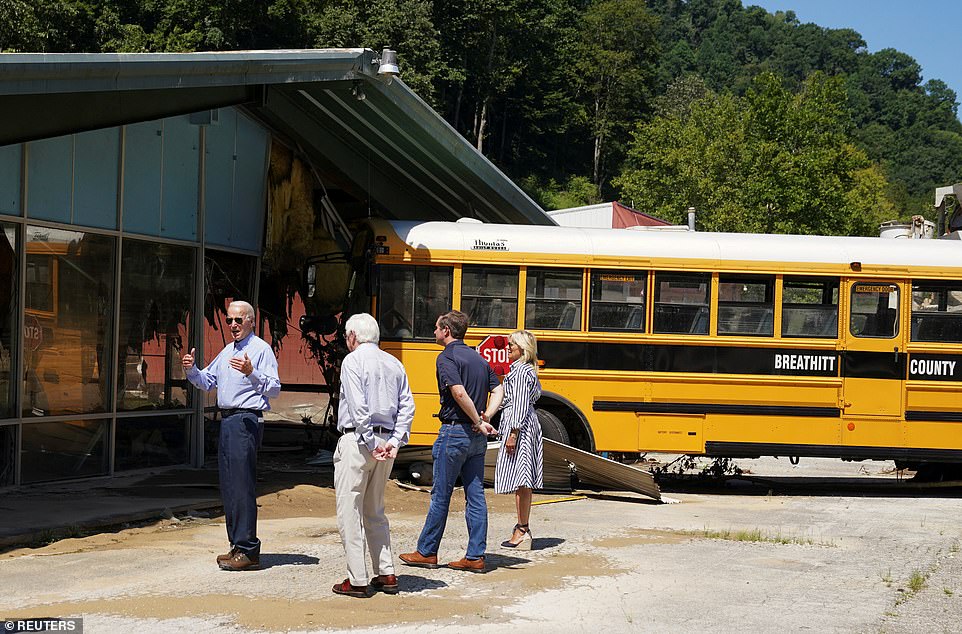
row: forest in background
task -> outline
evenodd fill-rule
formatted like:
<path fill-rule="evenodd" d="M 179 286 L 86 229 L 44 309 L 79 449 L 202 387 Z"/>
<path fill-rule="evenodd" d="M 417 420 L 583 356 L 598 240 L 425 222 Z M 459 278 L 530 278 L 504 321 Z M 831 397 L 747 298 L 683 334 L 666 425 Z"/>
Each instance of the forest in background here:
<path fill-rule="evenodd" d="M 143 52 L 348 47 L 397 49 L 403 80 L 547 210 L 614 199 L 674 222 L 682 222 L 686 208 L 696 206 L 701 230 L 874 235 L 880 221 L 923 214 L 931 218 L 934 187 L 955 183 L 962 174 L 962 126 L 957 115 L 957 96 L 942 80 L 921 81 L 922 68 L 911 56 L 891 48 L 870 53 L 858 32 L 800 23 L 793 12 L 771 12 L 734 0 L 189 0 L 1 0 L 0 5 L 0 52 Z"/>

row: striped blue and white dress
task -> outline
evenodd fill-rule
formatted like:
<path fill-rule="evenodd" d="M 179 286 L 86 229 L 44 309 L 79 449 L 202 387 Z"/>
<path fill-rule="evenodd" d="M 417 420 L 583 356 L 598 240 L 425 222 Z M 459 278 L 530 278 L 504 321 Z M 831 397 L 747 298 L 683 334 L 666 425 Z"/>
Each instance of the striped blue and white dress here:
<path fill-rule="evenodd" d="M 533 405 L 541 396 L 542 389 L 535 370 L 530 364 L 518 360 L 511 364 L 509 372 L 504 381 L 504 393 L 499 430 L 501 445 L 496 464 L 494 489 L 496 493 L 513 493 L 519 487 L 541 488 L 543 484 L 543 452 L 542 431 Z M 513 456 L 506 451 L 505 445 L 511 429 L 519 429 L 516 450 Z"/>

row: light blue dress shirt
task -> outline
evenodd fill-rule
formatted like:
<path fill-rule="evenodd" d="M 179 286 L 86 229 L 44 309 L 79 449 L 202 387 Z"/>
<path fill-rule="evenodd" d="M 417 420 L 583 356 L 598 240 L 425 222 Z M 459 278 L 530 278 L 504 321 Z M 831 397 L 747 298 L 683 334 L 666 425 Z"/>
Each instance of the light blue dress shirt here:
<path fill-rule="evenodd" d="M 403 365 L 394 357 L 380 349 L 376 343 L 367 342 L 361 344 L 344 358 L 341 366 L 338 414 L 338 427 L 342 432 L 353 429 L 357 435 L 358 443 L 366 446 L 370 452 L 378 446 L 373 428 L 379 426 L 393 431 L 387 443 L 399 448 L 407 443 L 415 410 L 413 397 Z"/>
<path fill-rule="evenodd" d="M 281 389 L 276 358 L 269 345 L 262 339 L 251 333 L 241 341 L 229 343 L 205 369 L 199 371 L 194 365 L 186 373 L 186 378 L 194 385 L 205 392 L 217 387 L 217 402 L 220 409 L 240 408 L 266 411 L 270 409 L 269 399 L 278 396 Z M 230 359 L 234 357 L 243 358 L 245 352 L 250 358 L 253 370 L 248 376 L 230 366 Z"/>

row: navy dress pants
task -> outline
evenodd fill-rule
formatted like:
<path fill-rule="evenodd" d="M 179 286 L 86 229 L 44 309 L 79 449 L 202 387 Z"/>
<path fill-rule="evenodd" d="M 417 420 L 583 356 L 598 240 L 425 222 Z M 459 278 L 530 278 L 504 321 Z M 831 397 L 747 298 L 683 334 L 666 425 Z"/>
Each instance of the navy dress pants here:
<path fill-rule="evenodd" d="M 256 535 L 257 507 L 256 502 L 256 473 L 257 451 L 263 435 L 263 424 L 255 413 L 241 412 L 221 419 L 218 457 L 220 488 L 223 504 L 228 537 L 231 545 L 249 556 L 259 556 L 261 543 Z"/>

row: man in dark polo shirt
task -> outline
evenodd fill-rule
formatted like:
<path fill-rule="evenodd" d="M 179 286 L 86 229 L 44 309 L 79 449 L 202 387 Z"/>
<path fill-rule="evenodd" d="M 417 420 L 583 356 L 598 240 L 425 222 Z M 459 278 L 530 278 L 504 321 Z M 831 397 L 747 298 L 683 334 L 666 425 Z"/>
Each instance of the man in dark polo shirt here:
<path fill-rule="evenodd" d="M 468 316 L 459 311 L 450 311 L 437 319 L 435 331 L 436 342 L 445 347 L 437 359 L 437 375 L 440 398 L 440 429 L 432 451 L 434 463 L 434 479 L 429 510 L 415 552 L 399 555 L 400 560 L 407 565 L 429 568 L 438 568 L 437 555 L 446 524 L 450 501 L 456 480 L 460 474 L 466 498 L 466 519 L 469 537 L 465 558 L 447 564 L 448 568 L 484 573 L 487 526 L 487 507 L 483 489 L 484 459 L 488 435 L 496 433 L 492 425 L 481 420 L 481 415 L 486 409 L 490 393 L 493 404 L 501 403 L 503 388 L 490 366 L 477 352 L 462 341 L 468 327 Z"/>

